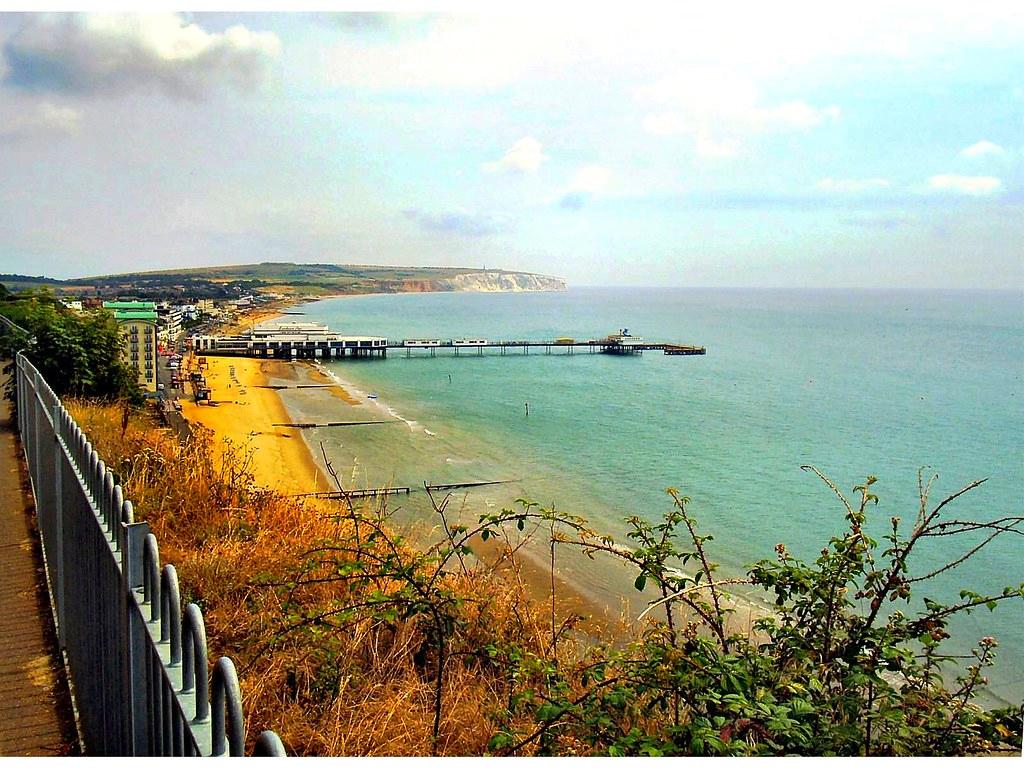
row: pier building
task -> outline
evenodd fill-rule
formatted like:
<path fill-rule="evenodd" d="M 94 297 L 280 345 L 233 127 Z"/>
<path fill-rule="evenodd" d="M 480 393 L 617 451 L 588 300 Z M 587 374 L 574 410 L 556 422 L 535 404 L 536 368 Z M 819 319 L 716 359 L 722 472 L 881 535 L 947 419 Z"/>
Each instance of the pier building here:
<path fill-rule="evenodd" d="M 331 331 L 327 325 L 304 322 L 277 322 L 258 325 L 242 334 L 233 336 L 197 336 L 192 338 L 193 348 L 196 352 L 218 355 L 233 355 L 261 358 L 328 358 L 385 356 L 389 341 L 383 337 L 344 335 Z"/>

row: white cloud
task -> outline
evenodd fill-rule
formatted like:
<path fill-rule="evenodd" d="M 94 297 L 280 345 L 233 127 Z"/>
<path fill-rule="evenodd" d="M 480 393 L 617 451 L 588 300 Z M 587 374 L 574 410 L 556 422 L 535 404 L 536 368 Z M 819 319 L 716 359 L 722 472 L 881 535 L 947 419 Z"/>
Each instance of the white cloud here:
<path fill-rule="evenodd" d="M 145 14 L 45 14 L 31 17 L 28 23 L 5 43 L 4 52 L 9 70 L 5 81 L 25 89 L 79 92 L 111 92 L 156 85 L 176 96 L 196 98 L 204 94 L 211 83 L 226 82 L 240 89 L 251 88 L 262 80 L 270 61 L 280 54 L 280 41 L 273 32 L 253 32 L 240 24 L 214 34 L 174 13 L 149 13 Z"/>
<path fill-rule="evenodd" d="M 740 146 L 740 142 L 735 139 L 725 139 L 719 140 L 711 138 L 706 132 L 702 132 L 695 137 L 694 144 L 694 150 L 698 156 L 706 158 L 713 158 L 726 159 L 734 157 L 739 154 Z"/>
<path fill-rule="evenodd" d="M 949 174 L 931 176 L 927 181 L 929 189 L 942 192 L 950 192 L 973 196 L 984 196 L 994 194 L 1002 188 L 1002 183 L 999 178 L 988 176 L 965 176 Z"/>
<path fill-rule="evenodd" d="M 662 136 L 668 136 L 681 133 L 686 130 L 686 123 L 680 115 L 676 114 L 649 114 L 643 118 L 642 125 L 645 131 L 652 134 Z"/>
<path fill-rule="evenodd" d="M 963 149 L 959 154 L 961 157 L 970 158 L 975 158 L 989 156 L 1003 156 L 1007 153 L 1004 148 L 988 140 L 982 140 Z"/>
<path fill-rule="evenodd" d="M 327 59 L 328 78 L 336 85 L 375 89 L 418 89 L 431 88 L 486 89 L 500 87 L 524 77 L 530 70 L 555 60 L 566 61 L 572 56 L 558 45 L 559 30 L 532 17 L 496 15 L 462 16 L 439 16 L 429 19 L 423 34 L 380 40 L 373 40 L 356 36 L 346 36 L 333 47 Z"/>
<path fill-rule="evenodd" d="M 577 170 L 572 179 L 569 186 L 569 191 L 576 192 L 597 193 L 607 188 L 611 177 L 611 171 L 602 165 L 586 165 Z"/>
<path fill-rule="evenodd" d="M 483 170 L 488 173 L 510 172 L 535 173 L 548 157 L 542 153 L 542 143 L 531 137 L 523 137 L 514 143 L 501 159 L 495 162 L 491 162 L 483 164 Z"/>
<path fill-rule="evenodd" d="M 78 109 L 66 106 L 59 106 L 47 101 L 33 104 L 22 103 L 18 100 L 6 100 L 0 107 L 0 142 L 9 143 L 72 135 L 77 131 L 82 115 Z"/>
<path fill-rule="evenodd" d="M 731 157 L 737 154 L 744 138 L 757 133 L 807 130 L 840 117 L 840 109 L 835 105 L 816 107 L 802 100 L 789 100 L 772 106 L 762 103 L 757 85 L 750 75 L 718 69 L 693 70 L 662 79 L 637 90 L 636 97 L 639 103 L 649 111 L 642 121 L 643 128 L 653 134 L 663 136 L 680 135 L 692 138 L 695 153 L 704 157 Z"/>
<path fill-rule="evenodd" d="M 837 120 L 840 116 L 840 108 L 834 105 L 822 108 L 816 108 L 802 101 L 790 101 L 776 107 L 760 110 L 754 113 L 754 118 L 760 121 L 760 126 L 766 129 L 788 130 L 792 129 L 796 130 L 812 128 L 828 120 Z"/>
<path fill-rule="evenodd" d="M 607 167 L 595 164 L 581 166 L 573 175 L 567 187 L 559 199 L 558 203 L 563 209 L 578 210 L 593 196 L 606 190 L 609 185 L 612 176 L 611 172 Z"/>
<path fill-rule="evenodd" d="M 875 191 L 891 188 L 891 183 L 887 179 L 875 177 L 871 178 L 858 178 L 836 179 L 826 176 L 815 185 L 817 189 L 828 192 L 849 193 Z"/>
<path fill-rule="evenodd" d="M 910 0 L 897 6 L 883 0 L 869 0 L 844 6 L 805 3 L 755 4 L 739 0 L 724 0 L 711 4 L 682 4 L 668 11 L 655 9 L 637 13 L 589 11 L 584 14 L 548 5 L 474 14 L 463 12 L 421 20 L 420 34 L 370 38 L 347 36 L 337 42 L 328 61 L 334 83 L 363 88 L 489 88 L 537 77 L 563 78 L 568 66 L 639 82 L 651 81 L 668 72 L 727 66 L 738 72 L 772 79 L 791 69 L 830 60 L 876 62 L 887 58 L 916 63 L 948 54 L 952 47 L 1013 45 L 1024 31 L 1024 17 L 1014 3 L 956 4 Z"/>

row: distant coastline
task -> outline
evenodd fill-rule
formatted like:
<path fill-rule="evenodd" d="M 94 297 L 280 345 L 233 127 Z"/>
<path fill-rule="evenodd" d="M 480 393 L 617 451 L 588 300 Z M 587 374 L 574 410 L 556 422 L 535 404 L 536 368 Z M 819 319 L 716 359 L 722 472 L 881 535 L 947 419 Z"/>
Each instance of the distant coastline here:
<path fill-rule="evenodd" d="M 228 299 L 249 294 L 261 294 L 303 300 L 323 299 L 329 296 L 457 291 L 556 291 L 566 289 L 564 278 L 536 273 L 495 269 L 460 267 L 403 267 L 333 264 L 308 264 L 267 262 L 262 263 L 91 276 L 63 280 L 46 277 L 9 274 L 0 276 L 11 290 L 46 289 L 64 297 L 110 296 L 129 296 L 147 298 L 186 295 L 196 298 Z"/>

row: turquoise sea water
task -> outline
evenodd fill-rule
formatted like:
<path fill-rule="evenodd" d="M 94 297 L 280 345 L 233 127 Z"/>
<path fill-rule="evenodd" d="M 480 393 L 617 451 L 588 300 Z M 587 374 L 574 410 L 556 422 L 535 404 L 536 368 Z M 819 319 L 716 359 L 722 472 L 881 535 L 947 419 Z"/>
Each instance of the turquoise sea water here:
<path fill-rule="evenodd" d="M 704 357 L 568 355 L 437 355 L 393 353 L 387 360 L 334 362 L 330 369 L 357 388 L 366 405 L 354 410 L 404 419 L 396 424 L 310 431 L 306 437 L 319 453 L 320 441 L 352 486 L 371 486 L 514 479 L 518 483 L 483 488 L 457 499 L 470 511 L 509 505 L 520 495 L 586 516 L 595 527 L 621 536 L 624 515 L 656 516 L 671 504 L 663 489 L 676 486 L 692 498 L 691 510 L 713 539 L 713 553 L 727 573 L 737 573 L 784 541 L 796 555 L 811 559 L 843 524 L 843 510 L 829 489 L 799 466 L 813 463 L 848 492 L 869 473 L 878 476 L 877 534 L 894 514 L 911 523 L 917 511 L 917 469 L 927 464 L 935 474 L 934 502 L 977 478 L 990 479 L 950 510 L 959 518 L 1021 514 L 1024 498 L 1024 295 L 1018 292 L 825 291 L 577 288 L 561 293 L 499 294 L 410 294 L 329 299 L 300 308 L 312 319 L 344 332 L 402 338 L 595 338 L 625 327 L 646 339 L 706 345 Z M 1024 612 L 1019 601 L 957 622 L 953 632 L 967 650 L 981 635 L 995 635 L 1001 643 L 1001 660 L 991 676 L 993 691 L 1018 703 L 1024 696 Z M 970 563 L 943 575 L 928 595 L 952 601 L 965 586 L 984 592 L 1024 580 L 1022 537 L 1003 537 Z M 608 603 L 629 592 L 629 576 L 572 564 L 564 563 L 574 583 Z M 351 418 L 353 408 L 315 391 L 289 392 L 285 403 L 297 419 Z M 921 567 L 958 554 L 951 541 L 934 542 Z M 421 494 L 398 501 L 408 517 L 427 516 Z"/>

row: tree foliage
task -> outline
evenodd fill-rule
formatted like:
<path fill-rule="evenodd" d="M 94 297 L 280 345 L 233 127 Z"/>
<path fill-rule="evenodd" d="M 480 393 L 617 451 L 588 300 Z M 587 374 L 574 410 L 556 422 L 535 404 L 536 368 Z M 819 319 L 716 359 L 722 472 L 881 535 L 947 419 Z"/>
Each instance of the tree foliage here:
<path fill-rule="evenodd" d="M 23 333 L 0 324 L 0 357 L 7 361 L 9 374 L 16 353 L 22 349 L 58 395 L 106 399 L 126 399 L 136 404 L 141 403 L 142 396 L 137 384 L 137 372 L 123 359 L 124 341 L 111 314 L 102 310 L 77 313 L 66 308 L 49 293 L 33 292 L 19 295 L 0 294 L 0 314 L 24 329 Z M 12 386 L 8 381 L 8 398 Z"/>

